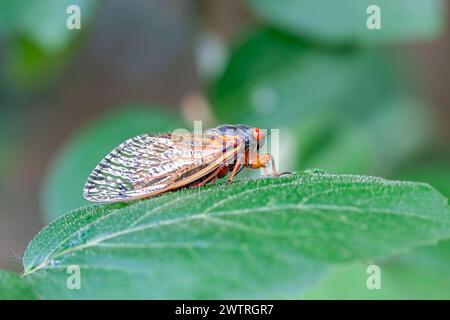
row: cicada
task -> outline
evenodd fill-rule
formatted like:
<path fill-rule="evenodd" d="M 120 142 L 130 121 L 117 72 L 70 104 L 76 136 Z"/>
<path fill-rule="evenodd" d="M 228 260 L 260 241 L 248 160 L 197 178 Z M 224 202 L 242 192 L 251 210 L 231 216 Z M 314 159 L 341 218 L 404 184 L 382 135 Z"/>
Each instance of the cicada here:
<path fill-rule="evenodd" d="M 228 182 L 232 181 L 236 175 L 245 167 L 255 169 L 264 168 L 268 173 L 268 166 L 270 162 L 273 176 L 278 176 L 275 165 L 273 156 L 269 154 L 260 154 L 260 149 L 265 143 L 267 132 L 258 128 L 242 125 L 224 125 L 198 133 L 178 134 L 174 133 L 141 134 L 127 140 L 114 149 L 97 165 L 88 178 L 83 191 L 83 195 L 87 200 L 95 202 L 116 202 L 140 199 L 154 196 L 169 191 L 185 187 L 198 187 L 228 176 Z"/>

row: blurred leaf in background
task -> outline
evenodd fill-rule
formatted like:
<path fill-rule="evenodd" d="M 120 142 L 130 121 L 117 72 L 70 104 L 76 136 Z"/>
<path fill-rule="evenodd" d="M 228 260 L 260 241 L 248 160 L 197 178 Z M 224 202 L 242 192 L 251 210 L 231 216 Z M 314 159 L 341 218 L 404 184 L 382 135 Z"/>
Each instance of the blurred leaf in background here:
<path fill-rule="evenodd" d="M 33 42 L 25 37 L 19 36 L 13 39 L 5 49 L 5 57 L 3 69 L 4 76 L 8 79 L 8 83 L 5 84 L 11 93 L 16 93 L 21 90 L 29 90 L 33 91 L 42 89 L 56 77 L 64 64 L 72 55 L 67 50 L 54 52 L 45 52 Z"/>
<path fill-rule="evenodd" d="M 87 22 L 91 17 L 95 8 L 98 4 L 98 0 L 16 0 L 12 1 L 8 0 L 0 0 L 0 28 L 2 37 L 12 37 L 18 35 L 24 36 L 45 52 L 54 52 L 61 51 L 78 32 L 70 30 L 66 26 L 66 20 L 69 15 L 66 11 L 68 6 L 72 5 L 76 5 L 80 7 L 82 16 L 82 21 Z M 83 22 L 82 29 L 87 26 Z"/>
<path fill-rule="evenodd" d="M 400 165 L 409 160 L 411 156 L 418 154 L 431 141 L 433 132 L 432 127 L 432 116 L 427 105 L 421 98 L 407 95 L 394 96 L 391 101 L 387 101 L 365 119 L 351 123 L 345 123 L 337 126 L 323 148 L 317 148 L 315 153 L 309 154 L 300 148 L 297 166 L 302 167 L 318 167 L 335 172 L 362 172 L 387 176 Z M 309 136 L 307 131 L 299 139 L 303 141 L 302 137 Z"/>
<path fill-rule="evenodd" d="M 5 85 L 16 91 L 17 87 L 24 89 L 35 89 L 44 85 L 47 81 L 51 81 L 57 72 L 69 59 L 76 51 L 76 47 L 70 45 L 73 40 L 82 34 L 93 16 L 99 0 L 0 0 L 0 42 L 7 43 L 5 55 L 2 64 L 2 75 L 6 80 Z M 81 30 L 69 30 L 66 26 L 66 19 L 70 16 L 66 11 L 69 5 L 79 5 L 81 12 Z"/>
<path fill-rule="evenodd" d="M 394 166 L 419 150 L 429 141 L 431 117 L 428 113 L 426 103 L 409 89 L 401 74 L 402 68 L 393 57 L 378 50 L 364 50 L 321 47 L 271 29 L 264 29 L 254 33 L 237 46 L 224 73 L 210 91 L 210 98 L 216 114 L 220 122 L 245 123 L 271 128 L 282 128 L 280 148 L 284 148 L 283 133 L 293 134 L 297 149 L 286 147 L 296 159 L 296 168 L 319 167 L 334 172 L 385 174 Z"/>
<path fill-rule="evenodd" d="M 441 152 L 437 154 L 432 154 L 425 159 L 417 159 L 408 164 L 398 168 L 393 176 L 400 180 L 410 179 L 416 181 L 423 181 L 429 183 L 448 198 L 450 198 L 450 153 Z M 443 151 L 445 147 L 441 147 L 441 151 Z"/>
<path fill-rule="evenodd" d="M 355 263 L 338 267 L 321 281 L 319 285 L 301 297 L 305 299 L 450 299 L 450 276 L 447 271 L 450 263 L 450 240 L 445 240 L 441 242 L 419 248 L 414 249 L 406 254 L 399 255 L 384 263 L 376 263 L 380 266 L 381 276 L 381 290 L 369 290 L 366 285 L 368 275 L 367 268 L 371 263 L 363 264 Z"/>
<path fill-rule="evenodd" d="M 186 127 L 182 120 L 158 107 L 152 106 L 126 105 L 92 122 L 71 137 L 60 150 L 49 167 L 47 175 L 43 185 L 42 204 L 42 210 L 47 221 L 51 221 L 58 216 L 88 203 L 83 199 L 82 192 L 87 177 L 101 159 L 115 147 L 130 137 L 143 133 L 172 131 L 178 128 Z"/>
<path fill-rule="evenodd" d="M 264 20 L 284 30 L 298 35 L 333 43 L 350 43 L 367 44 L 396 43 L 404 41 L 432 39 L 442 32 L 444 25 L 444 20 L 445 5 L 443 0 L 338 0 L 246 0 L 251 8 Z M 369 16 L 366 12 L 367 8 L 372 5 L 378 5 L 381 10 L 381 29 L 376 31 L 368 32 L 366 21 Z"/>

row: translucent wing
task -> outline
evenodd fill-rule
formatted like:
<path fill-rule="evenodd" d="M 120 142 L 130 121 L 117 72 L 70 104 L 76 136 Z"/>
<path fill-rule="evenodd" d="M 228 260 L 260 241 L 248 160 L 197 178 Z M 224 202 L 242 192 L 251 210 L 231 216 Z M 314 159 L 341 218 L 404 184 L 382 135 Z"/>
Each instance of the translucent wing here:
<path fill-rule="evenodd" d="M 175 135 L 167 133 L 164 134 L 144 134 L 129 139 L 110 152 L 96 167 L 87 180 L 83 193 L 87 200 L 97 202 L 112 202 L 123 201 L 147 197 L 184 186 L 198 179 L 217 168 L 222 163 L 236 154 L 243 146 L 242 139 L 238 137 L 234 139 L 223 139 L 218 135 L 210 133 L 199 135 Z"/>

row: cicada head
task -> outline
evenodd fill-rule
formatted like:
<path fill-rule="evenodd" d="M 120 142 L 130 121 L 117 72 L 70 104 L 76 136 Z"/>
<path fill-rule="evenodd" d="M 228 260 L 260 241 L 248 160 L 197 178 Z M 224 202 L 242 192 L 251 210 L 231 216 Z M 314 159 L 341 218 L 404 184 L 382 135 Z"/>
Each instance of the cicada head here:
<path fill-rule="evenodd" d="M 244 141 L 246 150 L 254 151 L 258 151 L 265 144 L 267 135 L 267 130 L 263 130 L 258 128 L 240 124 L 238 125 L 223 125 L 212 129 L 224 136 L 237 136 L 241 137 Z"/>

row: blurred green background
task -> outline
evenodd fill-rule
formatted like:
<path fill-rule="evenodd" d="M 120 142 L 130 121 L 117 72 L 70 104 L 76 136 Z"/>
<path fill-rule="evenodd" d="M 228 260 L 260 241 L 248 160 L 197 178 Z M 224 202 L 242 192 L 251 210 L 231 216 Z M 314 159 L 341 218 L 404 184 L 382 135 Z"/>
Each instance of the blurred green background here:
<path fill-rule="evenodd" d="M 126 138 L 144 132 L 167 131 L 182 127 L 190 128 L 193 120 L 203 120 L 206 127 L 224 123 L 243 123 L 261 127 L 280 129 L 280 165 L 282 170 L 321 168 L 331 173 L 353 173 L 429 182 L 446 196 L 450 195 L 450 151 L 448 142 L 450 135 L 450 35 L 447 21 L 450 13 L 445 1 L 435 0 L 276 0 L 131 0 L 0 0 L 0 268 L 21 271 L 20 257 L 31 238 L 47 223 L 62 214 L 85 204 L 80 193 L 86 177 L 98 161 L 112 148 Z M 368 30 L 366 9 L 372 3 L 381 7 L 382 30 Z M 81 30 L 68 30 L 66 7 L 75 3 L 81 7 Z M 449 252 L 445 245 L 428 258 L 444 266 Z M 326 286 L 316 293 L 317 297 L 332 296 Z"/>

